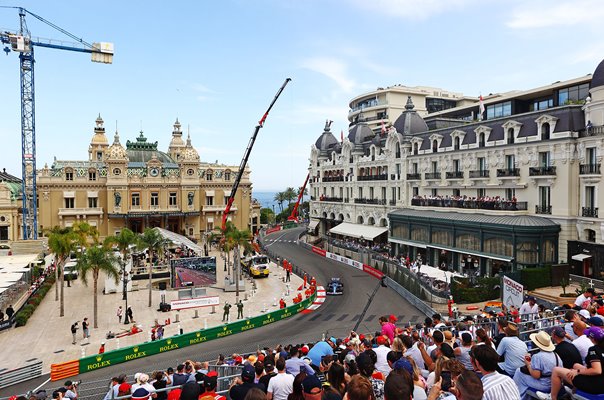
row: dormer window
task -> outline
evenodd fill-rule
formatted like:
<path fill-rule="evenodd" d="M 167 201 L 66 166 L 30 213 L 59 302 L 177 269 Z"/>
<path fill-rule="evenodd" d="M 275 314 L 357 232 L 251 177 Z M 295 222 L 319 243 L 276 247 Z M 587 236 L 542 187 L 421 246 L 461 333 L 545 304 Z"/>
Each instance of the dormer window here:
<path fill-rule="evenodd" d="M 438 144 L 437 140 L 433 140 L 432 145 L 432 151 L 433 153 L 437 153 L 438 151 Z"/>
<path fill-rule="evenodd" d="M 459 150 L 460 148 L 460 143 L 461 141 L 459 137 L 455 137 L 454 142 L 454 150 Z"/>
<path fill-rule="evenodd" d="M 102 161 L 103 157 L 103 152 L 101 151 L 97 151 L 96 156 L 97 161 Z"/>
<path fill-rule="evenodd" d="M 547 123 L 543 123 L 541 129 L 541 140 L 549 140 L 550 138 L 550 124 L 546 122 Z"/>
<path fill-rule="evenodd" d="M 395 152 L 395 157 L 397 158 L 401 158 L 401 151 L 400 144 L 398 143 L 396 143 Z"/>
<path fill-rule="evenodd" d="M 481 132 L 479 135 L 479 147 L 485 147 L 485 136 L 484 132 Z"/>
<path fill-rule="evenodd" d="M 419 148 L 418 143 L 414 143 L 413 148 L 413 153 L 414 155 L 418 155 L 418 152 Z"/>
<path fill-rule="evenodd" d="M 510 144 L 514 144 L 515 139 L 514 136 L 515 133 L 513 128 L 509 128 L 507 131 L 507 143 Z"/>
<path fill-rule="evenodd" d="M 65 180 L 69 181 L 73 181 L 74 176 L 73 171 L 74 170 L 69 169 L 65 171 Z"/>

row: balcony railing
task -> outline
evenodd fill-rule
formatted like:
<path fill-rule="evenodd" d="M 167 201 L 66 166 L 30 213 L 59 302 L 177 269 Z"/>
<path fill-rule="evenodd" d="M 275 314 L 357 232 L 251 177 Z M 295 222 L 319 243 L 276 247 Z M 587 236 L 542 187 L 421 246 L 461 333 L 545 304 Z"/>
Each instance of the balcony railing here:
<path fill-rule="evenodd" d="M 599 164 L 581 164 L 580 167 L 580 175 L 593 174 L 597 174 L 597 175 L 601 174 L 601 164 L 597 163 Z"/>
<path fill-rule="evenodd" d="M 381 174 L 379 175 L 371 175 L 361 176 L 357 176 L 357 181 L 365 181 L 382 180 L 386 180 L 388 179 L 388 175 L 386 174 Z"/>
<path fill-rule="evenodd" d="M 549 166 L 547 167 L 530 167 L 529 170 L 529 175 L 532 176 L 555 176 L 556 174 L 556 167 L 554 166 Z"/>
<path fill-rule="evenodd" d="M 587 128 L 579 132 L 579 137 L 587 137 L 591 136 L 604 135 L 604 126 L 594 126 Z"/>
<path fill-rule="evenodd" d="M 535 213 L 538 214 L 547 214 L 551 215 L 552 213 L 552 206 L 550 205 L 544 206 L 546 205 L 536 205 L 535 208 Z"/>
<path fill-rule="evenodd" d="M 462 171 L 455 171 L 451 172 L 446 172 L 446 178 L 449 179 L 463 179 L 464 177 L 464 172 Z"/>
<path fill-rule="evenodd" d="M 343 202 L 343 198 L 341 197 L 337 197 L 321 196 L 320 199 L 320 201 L 333 202 Z"/>
<path fill-rule="evenodd" d="M 430 173 L 426 173 L 425 175 L 425 179 L 428 180 L 434 180 L 441 179 L 441 173 L 439 172 L 432 172 Z"/>
<path fill-rule="evenodd" d="M 582 207 L 582 216 L 585 217 L 598 218 L 598 208 L 590 207 Z"/>
<path fill-rule="evenodd" d="M 334 176 L 332 177 L 324 177 L 322 178 L 322 182 L 340 182 L 344 181 L 344 176 Z"/>
<path fill-rule="evenodd" d="M 526 211 L 528 206 L 526 201 L 518 202 L 519 201 L 497 200 L 487 200 L 454 199 L 448 198 L 437 199 L 415 198 L 411 200 L 411 206 L 439 207 L 456 208 L 477 209 L 494 210 L 517 211 Z"/>
<path fill-rule="evenodd" d="M 381 205 L 386 205 L 386 200 L 384 199 L 373 199 L 359 198 L 355 198 L 354 201 L 355 204 L 362 204 Z"/>
<path fill-rule="evenodd" d="M 410 173 L 412 174 L 407 174 L 407 180 L 421 180 L 421 174 L 419 173 Z"/>
<path fill-rule="evenodd" d="M 62 216 L 81 215 L 103 215 L 103 207 L 86 207 L 84 208 L 59 208 L 58 215 Z"/>
<path fill-rule="evenodd" d="M 391 206 L 395 206 L 396 204 L 396 200 L 389 200 L 389 205 Z"/>
<path fill-rule="evenodd" d="M 507 168 L 505 169 L 497 169 L 497 177 L 516 177 L 520 176 L 520 172 L 519 168 Z"/>
<path fill-rule="evenodd" d="M 489 173 L 491 171 L 487 170 L 474 170 L 469 172 L 469 177 L 472 178 L 487 178 L 490 176 Z"/>

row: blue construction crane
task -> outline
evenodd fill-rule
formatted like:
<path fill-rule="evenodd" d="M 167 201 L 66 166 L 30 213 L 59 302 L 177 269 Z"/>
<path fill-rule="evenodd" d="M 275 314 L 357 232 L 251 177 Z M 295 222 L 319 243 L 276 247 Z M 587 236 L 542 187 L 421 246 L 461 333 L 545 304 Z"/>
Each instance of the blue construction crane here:
<path fill-rule="evenodd" d="M 54 24 L 22 7 L 12 7 L 0 6 L 0 8 L 11 8 L 19 10 L 20 24 L 19 32 L 0 31 L 0 40 L 5 46 L 3 50 L 8 54 L 12 51 L 19 53 L 20 63 L 21 113 L 22 159 L 22 228 L 24 240 L 38 238 L 36 176 L 36 143 L 35 124 L 34 51 L 33 46 L 80 52 L 91 53 L 93 62 L 112 63 L 113 57 L 113 43 L 96 43 L 90 44 Z M 36 38 L 32 38 L 25 20 L 26 15 L 30 15 L 75 40 L 78 43 L 66 43 Z"/>

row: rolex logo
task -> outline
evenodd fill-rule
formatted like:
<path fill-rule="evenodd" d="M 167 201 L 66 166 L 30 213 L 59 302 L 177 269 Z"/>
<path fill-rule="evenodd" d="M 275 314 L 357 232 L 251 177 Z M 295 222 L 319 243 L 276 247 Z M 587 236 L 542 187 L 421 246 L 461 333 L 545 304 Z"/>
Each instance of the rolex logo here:
<path fill-rule="evenodd" d="M 169 345 L 173 342 L 172 341 L 171 339 L 168 339 L 166 343 Z"/>
<path fill-rule="evenodd" d="M 269 314 L 267 314 L 267 319 L 270 319 L 271 317 L 271 315 Z"/>
<path fill-rule="evenodd" d="M 98 362 L 101 362 L 103 357 L 100 355 L 99 354 L 96 358 L 97 363 Z"/>
<path fill-rule="evenodd" d="M 136 353 L 138 352 L 139 348 L 140 347 L 136 346 L 133 348 L 133 352 Z"/>
<path fill-rule="evenodd" d="M 201 336 L 200 332 L 197 332 L 196 335 L 196 337 L 200 337 Z"/>
<path fill-rule="evenodd" d="M 247 319 L 246 324 L 248 324 L 249 326 L 250 322 L 249 319 L 248 321 Z"/>
<path fill-rule="evenodd" d="M 224 325 L 223 330 L 226 331 L 227 329 L 226 325 L 225 327 Z"/>

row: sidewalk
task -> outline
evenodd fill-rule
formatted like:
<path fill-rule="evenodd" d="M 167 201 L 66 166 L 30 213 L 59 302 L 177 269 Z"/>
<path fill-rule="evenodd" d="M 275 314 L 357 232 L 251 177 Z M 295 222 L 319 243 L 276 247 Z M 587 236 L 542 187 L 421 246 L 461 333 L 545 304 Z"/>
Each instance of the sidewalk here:
<path fill-rule="evenodd" d="M 101 342 L 105 342 L 105 351 L 141 343 L 150 340 L 150 330 L 156 319 L 162 324 L 170 317 L 172 323 L 164 327 L 164 337 L 174 336 L 182 328 L 185 333 L 222 324 L 223 305 L 226 300 L 233 305 L 230 311 L 231 323 L 237 315 L 234 292 L 227 293 L 222 290 L 224 283 L 224 263 L 218 251 L 214 250 L 209 253 L 217 258 L 217 285 L 207 288 L 207 296 L 220 296 L 220 305 L 216 307 L 214 315 L 211 307 L 165 312 L 159 312 L 160 294 L 158 290 L 153 291 L 152 307 L 148 308 L 148 289 L 128 292 L 128 305 L 132 307 L 134 320 L 144 331 L 137 334 L 116 339 L 105 340 L 105 336 L 108 331 L 119 333 L 133 325 L 119 324 L 115 309 L 120 305 L 124 307 L 122 292 L 102 295 L 104 281 L 99 278 L 98 311 L 98 329 L 93 328 L 93 313 L 92 276 L 88 277 L 88 286 L 84 286 L 81 279 L 72 282 L 70 287 L 64 286 L 65 305 L 65 317 L 59 317 L 59 302 L 55 300 L 54 286 L 50 291 L 24 327 L 14 328 L 0 332 L 0 368 L 14 368 L 24 365 L 29 360 L 34 359 L 43 360 L 43 372 L 49 372 L 51 364 L 63 362 L 98 353 Z M 240 297 L 244 302 L 244 317 L 260 315 L 266 307 L 270 311 L 280 308 L 278 302 L 282 296 L 288 305 L 292 304 L 291 299 L 297 295 L 296 290 L 302 283 L 302 279 L 292 274 L 290 286 L 290 296 L 285 297 L 286 285 L 282 282 L 283 270 L 272 263 L 269 278 L 256 280 L 257 290 L 253 296 L 251 280 L 246 278 L 245 291 L 240 291 Z M 86 340 L 82 339 L 81 321 L 87 316 L 90 322 L 90 338 Z M 77 333 L 78 343 L 73 346 L 70 328 L 75 321 L 80 321 L 79 328 Z M 178 298 L 177 290 L 168 290 L 166 294 L 166 303 Z M 196 309 L 198 313 L 199 318 L 194 318 Z M 175 322 L 178 316 L 179 322 Z"/>

